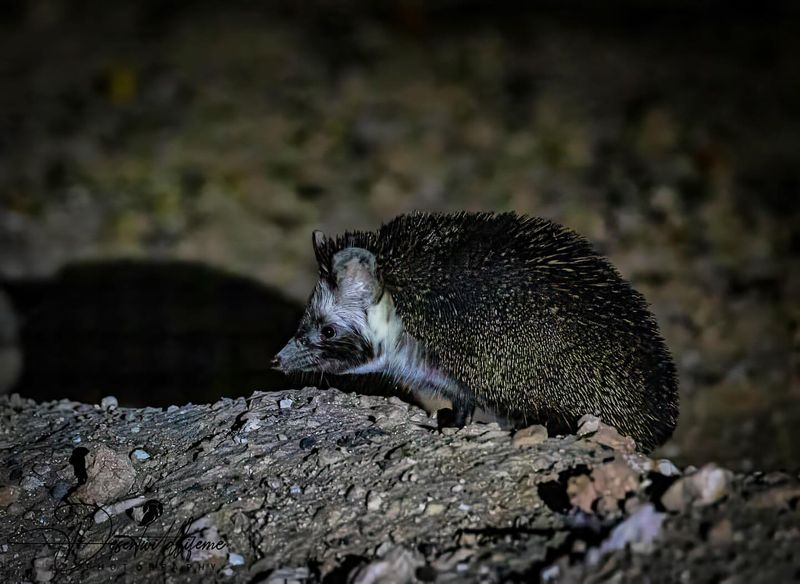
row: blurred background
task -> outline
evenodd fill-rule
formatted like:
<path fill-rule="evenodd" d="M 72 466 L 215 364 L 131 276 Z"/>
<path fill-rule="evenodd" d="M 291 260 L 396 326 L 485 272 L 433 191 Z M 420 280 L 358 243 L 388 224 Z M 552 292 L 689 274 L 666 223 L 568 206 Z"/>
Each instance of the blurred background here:
<path fill-rule="evenodd" d="M 678 432 L 661 453 L 683 464 L 714 460 L 741 470 L 800 467 L 800 115 L 799 18 L 791 3 L 759 3 L 757 14 L 728 2 L 636 1 L 508 3 L 446 0 L 247 2 L 7 0 L 0 7 L 0 389 L 42 399 L 72 398 L 96 403 L 104 395 L 116 395 L 122 404 L 163 406 L 292 386 L 268 370 L 269 359 L 291 334 L 316 276 L 310 231 L 372 228 L 406 210 L 510 210 L 549 217 L 586 235 L 649 298 L 680 371 L 682 410 Z"/>

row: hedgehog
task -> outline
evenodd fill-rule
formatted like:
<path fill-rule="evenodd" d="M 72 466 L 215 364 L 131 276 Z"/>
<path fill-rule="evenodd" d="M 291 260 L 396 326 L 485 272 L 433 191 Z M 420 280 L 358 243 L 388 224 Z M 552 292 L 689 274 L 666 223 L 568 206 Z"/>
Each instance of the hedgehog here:
<path fill-rule="evenodd" d="M 574 432 L 581 416 L 592 413 L 634 440 L 640 450 L 647 453 L 667 440 L 676 426 L 678 414 L 677 380 L 673 361 L 645 300 L 588 241 L 576 233 L 550 220 L 511 213 L 460 213 L 441 214 L 416 212 L 396 217 L 373 232 L 354 231 L 330 238 L 316 230 L 311 238 L 320 274 L 296 333 L 273 360 L 273 366 L 286 373 L 307 372 L 337 375 L 382 374 L 420 398 L 446 398 L 453 406 L 439 413 L 449 426 L 464 427 L 477 408 L 494 413 L 518 427 L 538 423 L 557 433 Z"/>

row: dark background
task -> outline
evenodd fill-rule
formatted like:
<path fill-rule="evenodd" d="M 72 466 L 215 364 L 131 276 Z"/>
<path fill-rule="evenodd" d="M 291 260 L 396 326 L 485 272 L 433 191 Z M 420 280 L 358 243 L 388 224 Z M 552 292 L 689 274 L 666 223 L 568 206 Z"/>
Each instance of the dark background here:
<path fill-rule="evenodd" d="M 91 401 L 113 394 L 128 405 L 202 402 L 290 384 L 267 371 L 270 357 L 291 333 L 315 277 L 310 231 L 370 228 L 407 210 L 507 209 L 554 218 L 590 238 L 650 300 L 680 371 L 683 408 L 678 432 L 662 452 L 682 463 L 716 460 L 735 468 L 798 468 L 800 436 L 799 336 L 800 256 L 800 85 L 798 13 L 790 4 L 710 2 L 540 2 L 529 5 L 489 2 L 112 2 L 41 0 L 3 2 L 0 14 L 0 385 L 42 399 L 66 397 Z"/>

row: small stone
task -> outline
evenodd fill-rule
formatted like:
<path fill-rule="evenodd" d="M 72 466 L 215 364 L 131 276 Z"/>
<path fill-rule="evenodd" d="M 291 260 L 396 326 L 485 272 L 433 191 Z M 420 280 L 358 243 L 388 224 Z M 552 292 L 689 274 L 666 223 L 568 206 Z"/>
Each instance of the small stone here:
<path fill-rule="evenodd" d="M 28 475 L 21 481 L 20 486 L 26 491 L 30 492 L 36 490 L 44 485 L 43 481 L 35 475 Z"/>
<path fill-rule="evenodd" d="M 0 486 L 0 508 L 4 508 L 9 506 L 17 501 L 21 493 L 21 488 L 11 485 L 6 485 L 4 486 Z"/>
<path fill-rule="evenodd" d="M 136 449 L 131 453 L 131 457 L 139 461 L 143 461 L 148 459 L 151 457 L 149 453 L 142 449 Z"/>
<path fill-rule="evenodd" d="M 54 558 L 47 556 L 34 559 L 33 563 L 34 573 L 34 582 L 48 582 L 53 580 L 55 574 L 54 569 Z"/>
<path fill-rule="evenodd" d="M 733 527 L 730 519 L 724 518 L 710 528 L 708 535 L 709 542 L 715 545 L 724 545 L 730 543 L 733 539 Z"/>
<path fill-rule="evenodd" d="M 63 480 L 58 480 L 53 486 L 50 490 L 50 494 L 54 499 L 61 500 L 65 497 L 68 492 L 70 488 L 70 484 Z"/>
<path fill-rule="evenodd" d="M 670 511 L 683 511 L 691 504 L 698 506 L 709 506 L 727 496 L 733 475 L 730 471 L 718 467 L 711 462 L 697 471 L 678 480 L 669 487 L 662 497 L 662 504 Z"/>
<path fill-rule="evenodd" d="M 438 503 L 432 503 L 427 506 L 425 510 L 425 514 L 429 516 L 436 516 L 442 514 L 446 508 L 444 504 Z"/>
<path fill-rule="evenodd" d="M 245 561 L 244 557 L 240 554 L 231 552 L 229 552 L 228 557 L 228 564 L 233 566 L 237 566 L 244 565 Z"/>
<path fill-rule="evenodd" d="M 279 408 L 283 410 L 292 408 L 293 400 L 288 398 L 284 398 L 279 401 Z"/>
<path fill-rule="evenodd" d="M 346 581 L 361 584 L 385 582 L 386 583 L 408 583 L 417 581 L 415 576 L 418 568 L 425 563 L 420 554 L 401 547 L 395 547 L 385 554 L 383 558 L 377 559 L 356 568 L 349 575 Z"/>
<path fill-rule="evenodd" d="M 72 496 L 76 500 L 86 504 L 104 504 L 119 498 L 131 489 L 135 480 L 136 472 L 129 458 L 118 453 L 102 444 L 92 448 L 86 456 L 86 482 L 78 487 Z"/>
<path fill-rule="evenodd" d="M 605 553 L 624 549 L 629 545 L 633 551 L 643 553 L 652 552 L 654 540 L 659 537 L 666 514 L 657 512 L 652 504 L 648 503 L 639 507 L 636 512 L 614 528 L 611 533 L 601 545 L 600 552 Z"/>
<path fill-rule="evenodd" d="M 401 501 L 392 501 L 389 506 L 384 515 L 386 519 L 391 520 L 397 519 L 401 515 L 402 511 L 402 506 Z"/>
<path fill-rule="evenodd" d="M 353 485 L 347 491 L 345 496 L 346 500 L 352 503 L 359 502 L 363 502 L 366 495 L 365 489 L 361 486 Z"/>
<path fill-rule="evenodd" d="M 109 411 L 118 408 L 118 399 L 114 396 L 106 396 L 101 399 L 100 405 L 102 409 Z"/>
<path fill-rule="evenodd" d="M 543 582 L 548 582 L 556 580 L 560 574 L 560 567 L 554 564 L 546 568 L 540 573 L 540 577 Z"/>
<path fill-rule="evenodd" d="M 578 424 L 578 429 L 576 433 L 579 437 L 581 437 L 598 431 L 602 422 L 599 417 L 590 414 L 586 414 L 579 419 Z"/>
<path fill-rule="evenodd" d="M 320 465 L 327 466 L 338 462 L 344 458 L 344 456 L 340 451 L 332 449 L 320 449 L 317 453 L 318 460 Z"/>
<path fill-rule="evenodd" d="M 7 507 L 7 513 L 11 516 L 17 516 L 23 513 L 25 511 L 24 507 L 19 503 L 15 502 Z"/>
<path fill-rule="evenodd" d="M 140 432 L 141 431 L 141 427 L 138 425 L 134 425 L 130 427 L 130 432 L 135 434 Z"/>
<path fill-rule="evenodd" d="M 703 506 L 712 504 L 727 496 L 732 478 L 732 473 L 725 469 L 720 468 L 713 464 L 708 464 L 701 468 L 695 476 L 693 482 L 699 494 L 699 503 Z"/>
<path fill-rule="evenodd" d="M 570 502 L 573 506 L 577 507 L 588 513 L 592 513 L 594 501 L 598 498 L 599 495 L 589 475 L 584 474 L 569 478 L 567 492 Z"/>
<path fill-rule="evenodd" d="M 530 447 L 544 442 L 548 437 L 547 429 L 541 425 L 532 425 L 516 432 L 512 439 L 512 444 L 518 448 Z"/>
<path fill-rule="evenodd" d="M 370 491 L 367 498 L 366 506 L 369 511 L 379 511 L 383 504 L 383 498 L 381 494 L 375 491 Z"/>
<path fill-rule="evenodd" d="M 316 438 L 309 436 L 302 439 L 301 440 L 299 445 L 302 450 L 308 450 L 314 447 L 316 443 Z"/>
<path fill-rule="evenodd" d="M 679 469 L 668 459 L 661 459 L 657 461 L 657 465 L 656 469 L 658 473 L 664 476 L 679 476 L 681 473 Z"/>
<path fill-rule="evenodd" d="M 290 493 L 293 495 L 298 495 L 302 493 L 302 489 L 299 485 L 295 484 L 290 487 Z"/>

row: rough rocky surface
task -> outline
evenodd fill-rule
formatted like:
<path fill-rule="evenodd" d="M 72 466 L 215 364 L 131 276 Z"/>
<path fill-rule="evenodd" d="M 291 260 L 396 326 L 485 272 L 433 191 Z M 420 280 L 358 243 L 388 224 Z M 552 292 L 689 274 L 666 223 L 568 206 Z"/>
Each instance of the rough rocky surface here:
<path fill-rule="evenodd" d="M 685 464 L 715 460 L 739 470 L 791 467 L 800 457 L 800 315 L 800 206 L 798 202 L 800 136 L 797 8 L 790 1 L 761 4 L 756 19 L 750 7 L 721 2 L 656 1 L 496 3 L 479 0 L 442 2 L 337 0 L 307 2 L 234 0 L 226 2 L 12 0 L 0 10 L 0 278 L 49 277 L 74 260 L 124 258 L 190 260 L 253 277 L 303 302 L 316 279 L 310 230 L 370 229 L 410 208 L 513 210 L 549 217 L 580 232 L 598 245 L 650 301 L 680 370 L 682 409 L 677 435 L 663 454 Z M 0 300 L 0 388 L 11 386 L 22 362 Z M 171 306 L 169 298 L 152 308 L 125 301 L 124 322 L 145 323 Z M 78 295 L 66 314 L 82 313 L 99 304 L 96 297 Z M 130 351 L 160 365 L 176 352 L 170 345 L 151 357 L 134 344 Z M 234 380 L 241 394 L 277 384 Z M 212 342 L 203 364 L 227 362 Z M 77 331 L 65 324 L 61 332 L 78 351 Z M 95 390 L 125 398 L 117 382 Z M 157 379 L 138 382 L 138 391 L 150 392 Z M 180 401 L 213 401 L 189 392 Z M 79 397 L 65 392 L 38 398 Z"/>
<path fill-rule="evenodd" d="M 107 399 L 103 406 L 64 401 L 39 404 L 16 396 L 0 398 L 0 577 L 3 581 L 68 582 L 453 582 L 573 581 L 656 582 L 782 582 L 800 578 L 800 483 L 796 474 L 735 474 L 713 465 L 680 471 L 667 461 L 647 458 L 596 419 L 586 418 L 578 436 L 546 437 L 538 427 L 516 438 L 492 423 L 438 431 L 434 418 L 397 399 L 304 388 L 183 407 L 126 409 Z"/>

